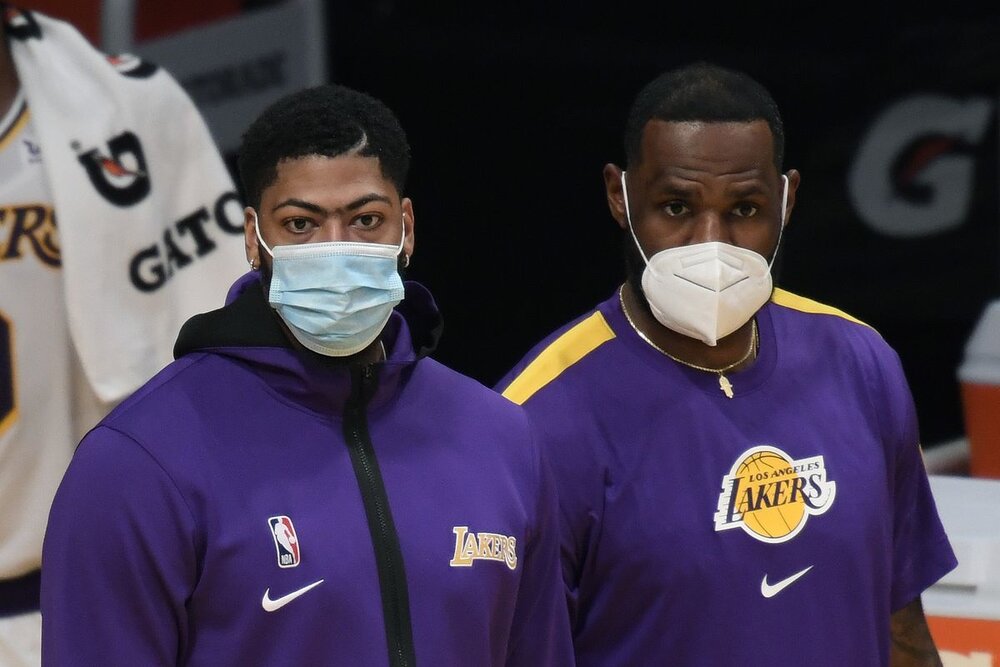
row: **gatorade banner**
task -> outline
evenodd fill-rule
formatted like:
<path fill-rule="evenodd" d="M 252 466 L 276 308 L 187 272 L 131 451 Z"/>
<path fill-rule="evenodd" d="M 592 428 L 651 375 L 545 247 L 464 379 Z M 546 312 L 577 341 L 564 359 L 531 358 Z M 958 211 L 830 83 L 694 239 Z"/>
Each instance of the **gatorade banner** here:
<path fill-rule="evenodd" d="M 786 165 L 803 171 L 798 203 L 787 236 L 782 277 L 787 288 L 836 305 L 876 327 L 899 352 L 916 399 L 925 446 L 963 434 L 957 373 L 966 341 L 980 312 L 1000 291 L 1000 207 L 997 172 L 1000 59 L 981 53 L 985 41 L 972 36 L 961 41 L 929 24 L 926 28 L 887 36 L 883 50 L 838 63 L 837 86 L 817 87 L 773 90 L 786 119 L 789 153 Z M 805 63 L 822 79 L 822 63 Z"/>

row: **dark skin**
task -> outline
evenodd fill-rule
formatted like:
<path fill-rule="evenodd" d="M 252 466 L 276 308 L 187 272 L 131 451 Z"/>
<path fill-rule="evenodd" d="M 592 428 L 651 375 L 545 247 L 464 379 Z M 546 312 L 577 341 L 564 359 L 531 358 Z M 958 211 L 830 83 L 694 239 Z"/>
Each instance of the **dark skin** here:
<path fill-rule="evenodd" d="M 772 160 L 773 150 L 770 131 L 766 123 L 669 123 L 653 119 L 646 127 L 642 141 L 642 161 L 628 170 L 627 179 L 631 217 L 635 233 L 647 258 L 664 249 L 716 240 L 749 249 L 769 259 L 775 250 L 778 238 L 782 182 Z M 719 369 L 743 357 L 750 344 L 751 326 L 749 322 L 713 347 L 662 326 L 652 315 L 643 297 L 626 284 L 623 293 L 626 307 L 638 327 L 660 347 L 679 358 L 699 366 Z M 623 230 L 628 230 L 619 167 L 610 163 L 603 169 L 610 212 Z M 797 170 L 790 170 L 786 221 L 792 210 L 800 178 Z"/>
<path fill-rule="evenodd" d="M 398 245 L 405 228 L 402 253 L 408 258 L 412 255 L 414 244 L 414 216 L 411 199 L 400 196 L 395 186 L 383 175 L 377 158 L 342 155 L 335 157 L 310 156 L 279 162 L 275 181 L 263 190 L 257 210 L 261 236 L 269 247 L 310 243 L 345 241 Z M 248 262 L 270 275 L 272 257 L 258 242 L 254 226 L 253 208 L 245 208 L 245 245 Z M 342 360 L 347 363 L 370 363 L 381 359 L 381 348 L 377 339 L 368 348 Z M 303 349 L 282 321 L 282 329 L 296 348 Z"/>
<path fill-rule="evenodd" d="M 19 87 L 19 83 L 14 65 L 4 33 L 0 30 L 0 115 L 6 113 L 13 101 Z"/>
<path fill-rule="evenodd" d="M 766 122 L 669 122 L 652 119 L 643 130 L 640 163 L 630 166 L 626 176 L 631 220 L 635 234 L 647 258 L 664 249 L 717 241 L 752 250 L 769 260 L 777 249 L 780 226 L 788 223 L 801 177 L 797 170 L 787 170 L 788 194 L 785 219 L 780 222 L 782 180 L 773 158 L 773 137 Z M 626 282 L 622 292 L 625 306 L 636 325 L 654 343 L 672 355 L 696 365 L 720 369 L 742 357 L 750 345 L 752 331 L 750 322 L 712 346 L 666 328 L 652 315 L 644 296 Z M 890 667 L 940 666 L 941 662 L 929 630 L 919 596 L 890 616 Z M 619 167 L 608 163 L 603 171 L 610 212 L 625 233 L 629 233 Z M 746 368 L 754 362 L 752 358 L 740 368 Z"/>

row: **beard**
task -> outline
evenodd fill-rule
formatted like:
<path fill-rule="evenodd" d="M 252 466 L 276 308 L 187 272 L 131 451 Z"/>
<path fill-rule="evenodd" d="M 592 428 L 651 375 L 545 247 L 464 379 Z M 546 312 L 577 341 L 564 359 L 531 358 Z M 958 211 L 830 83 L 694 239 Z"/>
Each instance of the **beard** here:
<path fill-rule="evenodd" d="M 646 265 L 630 232 L 623 230 L 620 239 L 624 263 L 626 280 L 636 298 L 638 306 L 652 316 L 648 301 L 642 288 L 642 276 Z"/>
<path fill-rule="evenodd" d="M 266 262 L 261 255 L 259 270 L 259 281 L 264 297 L 265 302 L 269 302 L 269 296 L 271 280 L 273 275 L 271 261 L 274 261 L 269 257 Z"/>

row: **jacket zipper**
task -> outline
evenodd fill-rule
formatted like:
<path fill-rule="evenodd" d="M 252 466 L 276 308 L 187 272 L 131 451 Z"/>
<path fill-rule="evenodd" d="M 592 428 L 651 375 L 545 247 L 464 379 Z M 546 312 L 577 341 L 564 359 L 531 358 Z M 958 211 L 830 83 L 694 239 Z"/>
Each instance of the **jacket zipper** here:
<path fill-rule="evenodd" d="M 362 498 L 376 559 L 390 667 L 415 667 L 416 663 L 406 578 L 400 544 L 389 506 L 387 494 L 372 444 L 367 421 L 367 405 L 377 386 L 377 378 L 372 365 L 351 368 L 352 392 L 347 403 L 343 425 L 345 438 Z"/>

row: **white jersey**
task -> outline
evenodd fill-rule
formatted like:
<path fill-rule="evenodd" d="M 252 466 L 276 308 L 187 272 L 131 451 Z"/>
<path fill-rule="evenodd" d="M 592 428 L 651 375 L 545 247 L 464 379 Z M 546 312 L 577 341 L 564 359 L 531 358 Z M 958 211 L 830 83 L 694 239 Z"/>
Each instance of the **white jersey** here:
<path fill-rule="evenodd" d="M 0 122 L 0 509 L 0 580 L 17 577 L 40 567 L 42 539 L 51 501 L 79 438 L 101 415 L 103 408 L 83 377 L 72 348 L 65 312 L 59 242 L 53 205 L 43 167 L 43 159 L 23 94 L 19 94 Z"/>

